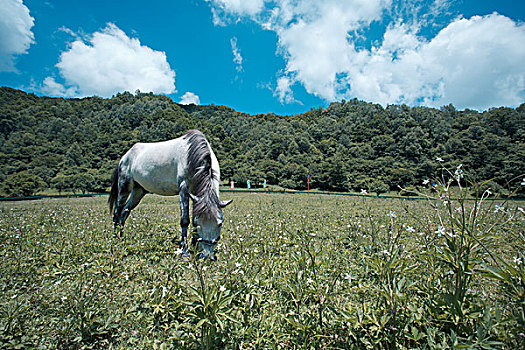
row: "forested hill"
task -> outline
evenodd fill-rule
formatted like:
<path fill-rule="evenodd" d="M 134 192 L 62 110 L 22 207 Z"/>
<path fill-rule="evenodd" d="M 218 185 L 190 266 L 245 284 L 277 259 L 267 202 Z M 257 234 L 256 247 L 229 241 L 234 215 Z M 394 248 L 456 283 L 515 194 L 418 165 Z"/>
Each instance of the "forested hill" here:
<path fill-rule="evenodd" d="M 8 88 L 0 88 L 0 195 L 9 196 L 29 195 L 47 189 L 82 191 L 104 191 L 110 184 L 110 175 L 119 158 L 136 142 L 158 141 L 178 137 L 189 129 L 198 128 L 206 134 L 219 159 L 223 181 L 233 180 L 240 186 L 248 179 L 255 185 L 266 179 L 268 183 L 296 189 L 305 188 L 307 174 L 311 173 L 311 187 L 338 191 L 366 189 L 370 192 L 384 192 L 390 189 L 420 185 L 423 180 L 439 177 L 441 165 L 455 167 L 460 164 L 472 180 L 494 179 L 492 186 L 496 191 L 510 180 L 525 173 L 525 103 L 517 108 L 495 108 L 482 113 L 470 110 L 458 111 L 449 105 L 440 109 L 400 106 L 384 107 L 355 100 L 333 103 L 326 109 L 312 109 L 304 114 L 284 117 L 271 114 L 251 116 L 222 106 L 180 106 L 165 96 L 141 93 L 121 93 L 110 99 L 95 97 L 80 99 L 46 98 Z M 443 163 L 436 161 L 439 156 Z"/>

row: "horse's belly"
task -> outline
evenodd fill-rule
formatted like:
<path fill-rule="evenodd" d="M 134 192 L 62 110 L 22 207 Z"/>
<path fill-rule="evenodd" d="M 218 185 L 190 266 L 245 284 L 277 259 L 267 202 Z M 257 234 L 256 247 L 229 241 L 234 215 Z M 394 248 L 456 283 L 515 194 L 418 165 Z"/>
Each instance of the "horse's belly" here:
<path fill-rule="evenodd" d="M 167 181 L 151 181 L 151 179 L 142 179 L 139 177 L 134 179 L 145 189 L 149 192 L 157 194 L 167 196 L 171 196 L 179 194 L 179 188 L 177 184 L 173 182 Z"/>
<path fill-rule="evenodd" d="M 149 192 L 161 195 L 170 196 L 176 195 L 179 193 L 179 189 L 177 181 L 176 167 L 172 165 L 170 166 L 148 166 L 146 163 L 141 166 L 136 166 L 133 172 L 133 180 L 137 182 L 145 189 Z"/>

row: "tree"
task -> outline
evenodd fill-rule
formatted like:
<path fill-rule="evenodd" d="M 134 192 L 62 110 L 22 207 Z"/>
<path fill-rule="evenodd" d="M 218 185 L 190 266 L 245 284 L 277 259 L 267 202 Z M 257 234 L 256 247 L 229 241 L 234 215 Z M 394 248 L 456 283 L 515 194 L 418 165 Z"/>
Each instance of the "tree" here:
<path fill-rule="evenodd" d="M 255 184 L 266 179 L 270 183 L 296 188 L 306 188 L 306 173 L 310 172 L 313 186 L 326 190 L 379 189 L 415 186 L 438 175 L 440 165 L 452 166 L 462 164 L 475 180 L 493 179 L 494 183 L 505 188 L 513 187 L 518 178 L 523 179 L 525 171 L 525 103 L 517 108 L 495 108 L 482 113 L 470 110 L 458 111 L 451 104 L 440 109 L 391 105 L 386 108 L 356 100 L 332 103 L 326 108 L 314 108 L 303 114 L 292 116 L 269 114 L 251 116 L 223 106 L 178 105 L 165 96 L 142 93 L 135 95 L 123 92 L 110 99 L 97 98 L 69 99 L 40 97 L 10 88 L 0 88 L 0 181 L 8 182 L 1 187 L 9 188 L 16 179 L 13 174 L 28 172 L 44 181 L 40 188 L 56 187 L 59 191 L 98 191 L 107 189 L 113 169 L 118 160 L 134 143 L 162 140 L 181 136 L 187 129 L 198 128 L 207 136 L 220 163 L 223 180 L 231 179 L 244 184 L 248 178 Z M 435 161 L 438 156 L 446 160 L 441 165 Z"/>
<path fill-rule="evenodd" d="M 27 171 L 22 171 L 17 173 L 12 174 L 7 177 L 2 184 L 1 190 L 5 196 L 12 197 L 22 197 L 31 196 L 35 194 L 38 190 L 44 188 L 45 184 L 40 177 Z"/>

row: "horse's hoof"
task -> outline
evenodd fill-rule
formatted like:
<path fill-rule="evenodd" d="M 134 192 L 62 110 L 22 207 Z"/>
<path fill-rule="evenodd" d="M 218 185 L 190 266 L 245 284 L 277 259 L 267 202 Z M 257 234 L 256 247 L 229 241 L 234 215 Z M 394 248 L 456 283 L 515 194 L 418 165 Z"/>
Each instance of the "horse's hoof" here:
<path fill-rule="evenodd" d="M 199 253 L 199 256 L 198 254 L 197 259 L 203 259 L 205 260 L 210 259 L 210 261 L 217 261 L 217 259 L 215 255 L 210 256 L 210 255 L 203 253 Z"/>

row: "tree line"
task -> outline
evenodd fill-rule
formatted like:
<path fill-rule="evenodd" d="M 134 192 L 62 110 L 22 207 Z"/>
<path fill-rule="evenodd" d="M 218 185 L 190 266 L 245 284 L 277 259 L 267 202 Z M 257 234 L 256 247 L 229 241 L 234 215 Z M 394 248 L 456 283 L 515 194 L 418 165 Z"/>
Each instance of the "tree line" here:
<path fill-rule="evenodd" d="M 357 100 L 335 102 L 324 108 L 313 108 L 306 113 L 290 116 L 281 116 L 273 114 L 248 115 L 224 106 L 178 105 L 168 97 L 149 93 L 120 93 L 109 99 L 94 97 L 75 99 L 41 97 L 22 91 L 4 87 L 0 89 L 0 196 L 24 196 L 47 190 L 82 192 L 102 192 L 110 186 L 110 175 L 119 158 L 136 142 L 153 142 L 177 137 L 196 127 L 205 133 L 219 159 L 223 182 L 233 181 L 241 186 L 249 180 L 256 185 L 263 182 L 291 189 L 304 189 L 307 185 L 307 174 L 310 174 L 310 187 L 323 190 L 358 191 L 362 189 L 379 194 L 400 188 L 416 188 L 425 180 L 440 177 L 442 166 L 454 168 L 460 164 L 472 181 L 488 180 L 493 192 L 503 193 L 525 174 L 525 103 L 516 108 L 495 108 L 482 112 L 467 109 L 460 111 L 449 105 L 439 109 L 401 105 L 382 106 Z"/>

